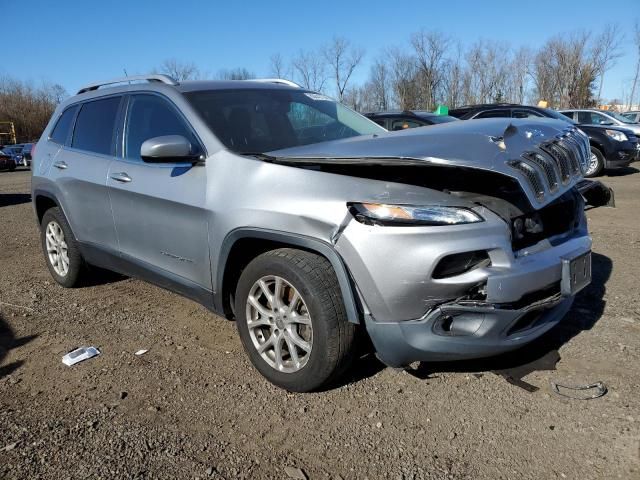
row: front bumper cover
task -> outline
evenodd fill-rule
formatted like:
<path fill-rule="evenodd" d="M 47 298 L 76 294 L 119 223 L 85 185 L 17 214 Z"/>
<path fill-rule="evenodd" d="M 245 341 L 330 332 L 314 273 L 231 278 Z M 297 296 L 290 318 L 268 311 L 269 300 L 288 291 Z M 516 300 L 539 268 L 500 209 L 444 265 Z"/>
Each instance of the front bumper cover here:
<path fill-rule="evenodd" d="M 386 364 L 393 367 L 403 367 L 414 361 L 440 361 L 479 358 L 495 355 L 521 347 L 542 335 L 558 323 L 570 309 L 574 298 L 555 295 L 518 309 L 503 308 L 499 305 L 480 304 L 476 305 L 449 303 L 435 309 L 422 319 L 402 322 L 376 322 L 370 317 L 365 317 L 366 327 L 380 359 Z M 443 331 L 442 326 L 445 321 L 450 326 L 447 332 Z"/>

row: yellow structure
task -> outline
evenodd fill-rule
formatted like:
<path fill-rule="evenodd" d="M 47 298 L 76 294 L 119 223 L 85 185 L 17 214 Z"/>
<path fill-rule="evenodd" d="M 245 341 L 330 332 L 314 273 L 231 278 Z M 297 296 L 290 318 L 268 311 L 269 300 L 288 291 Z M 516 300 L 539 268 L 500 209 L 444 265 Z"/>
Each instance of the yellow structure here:
<path fill-rule="evenodd" d="M 8 140 L 6 143 L 11 144 L 16 144 L 17 142 L 15 130 L 14 123 L 9 121 L 0 121 L 0 125 L 8 125 L 8 132 L 0 131 L 0 144 L 5 144 L 5 138 Z"/>

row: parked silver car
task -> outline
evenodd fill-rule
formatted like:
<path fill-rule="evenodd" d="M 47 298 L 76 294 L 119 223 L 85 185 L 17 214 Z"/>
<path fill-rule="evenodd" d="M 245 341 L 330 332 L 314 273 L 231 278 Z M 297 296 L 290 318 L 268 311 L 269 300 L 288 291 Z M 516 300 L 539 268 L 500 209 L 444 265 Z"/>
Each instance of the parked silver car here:
<path fill-rule="evenodd" d="M 559 322 L 570 308 L 576 293 L 590 282 L 590 241 L 581 196 L 575 187 L 590 155 L 587 137 L 576 128 L 552 119 L 491 119 L 391 132 L 330 99 L 285 81 L 177 81 L 157 74 L 89 85 L 59 106 L 34 151 L 32 193 L 47 265 L 55 281 L 68 288 L 80 284 L 87 265 L 96 265 L 147 280 L 196 300 L 221 315 L 236 320 L 242 342 L 254 366 L 273 383 L 294 392 L 317 389 L 336 378 L 352 359 L 356 335 L 369 335 L 381 361 L 398 368 L 414 361 L 483 357 L 514 349 L 535 339 Z"/>
<path fill-rule="evenodd" d="M 623 116 L 629 120 L 634 123 L 640 123 L 640 111 L 631 111 L 623 113 L 622 112 L 622 116 Z"/>
<path fill-rule="evenodd" d="M 631 131 L 638 136 L 640 136 L 640 125 L 634 121 L 615 111 L 610 111 L 591 109 L 574 109 L 570 110 L 561 110 L 560 113 L 574 120 L 579 124 L 608 126 L 607 125 L 623 127 Z"/>

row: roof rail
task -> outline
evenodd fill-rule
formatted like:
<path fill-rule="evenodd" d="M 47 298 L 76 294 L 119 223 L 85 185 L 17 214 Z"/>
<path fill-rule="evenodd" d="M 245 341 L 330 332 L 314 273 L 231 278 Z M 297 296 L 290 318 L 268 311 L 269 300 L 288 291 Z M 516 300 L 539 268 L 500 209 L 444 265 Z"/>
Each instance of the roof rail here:
<path fill-rule="evenodd" d="M 292 81 L 286 79 L 274 78 L 262 78 L 258 79 L 250 79 L 248 80 L 253 81 L 265 83 L 273 83 L 287 85 L 292 87 L 301 88 L 302 88 L 300 85 Z"/>
<path fill-rule="evenodd" d="M 77 94 L 81 94 L 87 92 L 96 90 L 101 87 L 119 83 L 127 83 L 133 81 L 137 81 L 160 82 L 169 85 L 175 86 L 179 84 L 175 79 L 167 75 L 161 74 L 151 74 L 147 75 L 138 75 L 119 78 L 95 83 L 87 85 L 78 90 Z"/>

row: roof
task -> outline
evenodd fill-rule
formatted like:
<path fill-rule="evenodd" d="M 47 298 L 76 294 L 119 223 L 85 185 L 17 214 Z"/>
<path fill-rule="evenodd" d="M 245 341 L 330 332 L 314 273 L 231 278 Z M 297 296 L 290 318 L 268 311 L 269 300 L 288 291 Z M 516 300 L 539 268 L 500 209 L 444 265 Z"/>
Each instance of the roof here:
<path fill-rule="evenodd" d="M 185 92 L 204 90 L 255 89 L 266 89 L 293 90 L 300 91 L 300 87 L 296 87 L 281 83 L 273 82 L 268 82 L 257 80 L 197 80 L 193 81 L 184 81 L 175 87 L 178 91 Z"/>
<path fill-rule="evenodd" d="M 406 116 L 427 117 L 442 116 L 433 112 L 421 110 L 403 110 L 405 111 L 397 110 L 387 111 L 370 112 L 363 114 L 368 117 L 383 116 Z"/>

